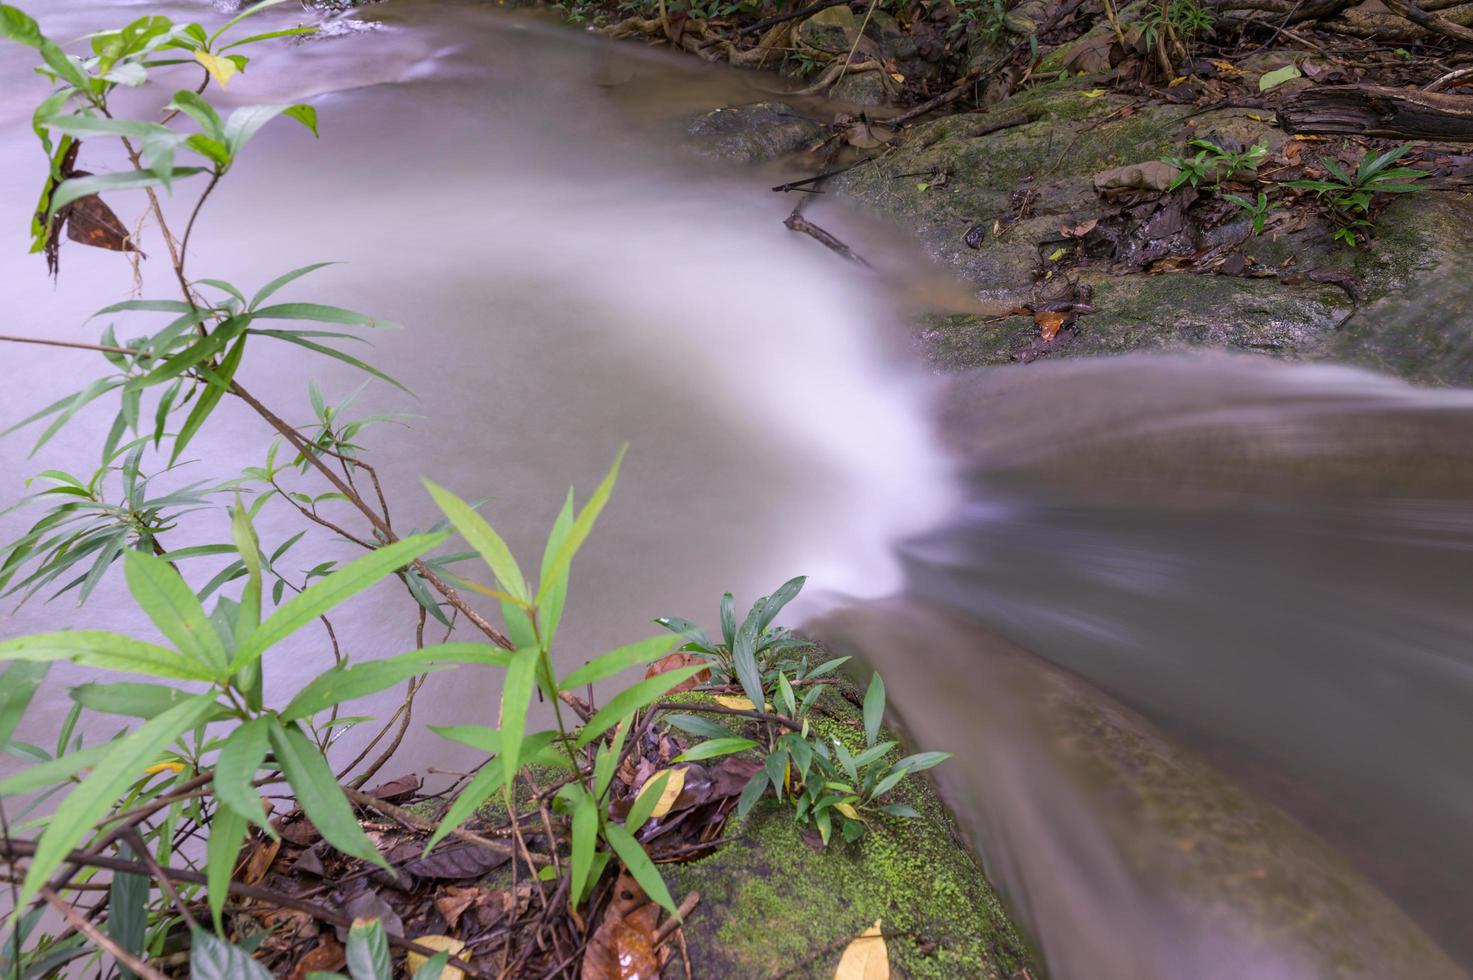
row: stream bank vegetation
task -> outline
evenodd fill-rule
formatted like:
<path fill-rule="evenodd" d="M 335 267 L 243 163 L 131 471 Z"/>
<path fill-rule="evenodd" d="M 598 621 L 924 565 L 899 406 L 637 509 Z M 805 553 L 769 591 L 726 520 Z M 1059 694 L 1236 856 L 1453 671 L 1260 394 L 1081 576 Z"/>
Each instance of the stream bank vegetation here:
<path fill-rule="evenodd" d="M 398 527 L 363 435 L 395 417 L 354 415 L 354 393 L 334 403 L 309 384 L 310 423 L 293 426 L 240 382 L 245 355 L 287 345 L 344 362 L 387 385 L 399 382 L 344 349 L 362 331 L 393 326 L 349 309 L 289 298 L 322 263 L 292 270 L 259 287 L 196 273 L 187 260 L 213 191 L 245 158 L 253 135 L 281 118 L 318 132 L 312 105 L 246 105 L 222 116 L 209 95 L 248 71 L 251 47 L 311 32 L 305 27 L 251 33 L 250 15 L 281 0 L 267 0 L 212 29 L 151 15 L 89 38 L 85 54 L 68 53 L 19 8 L 0 4 L 0 34 L 33 52 L 49 89 L 32 118 L 46 160 L 31 242 L 58 276 L 66 240 L 142 258 L 142 249 L 112 207 L 119 193 L 141 191 L 178 293 L 103 306 L 108 325 L 95 345 L 17 335 L 0 340 L 75 348 L 101 356 L 106 373 L 9 428 L 35 432 L 38 450 L 95 402 L 117 406 L 110 423 L 97 431 L 100 465 L 89 474 L 44 470 L 20 506 L 41 513 L 25 533 L 0 547 L 0 587 L 11 600 L 88 599 L 105 578 L 118 575 L 163 642 L 103 630 L 64 629 L 0 641 L 0 746 L 30 765 L 0 782 L 0 849 L 11 906 L 0 946 L 0 975 L 20 979 L 82 969 L 145 978 L 530 976 L 646 977 L 681 968 L 683 923 L 701 896 L 672 894 L 661 868 L 713 853 L 765 796 L 817 834 L 817 848 L 846 846 L 877 826 L 918 815 L 890 794 L 947 756 L 932 752 L 904 756 L 882 733 L 884 682 L 875 675 L 861 701 L 862 751 L 834 736 L 823 700 L 842 664 L 775 623 L 805 583 L 799 576 L 756 602 L 738 626 L 733 596 L 722 599 L 719 642 L 687 620 L 660 619 L 665 630 L 560 672 L 552 656 L 575 559 L 612 497 L 624 451 L 581 505 L 569 490 L 531 578 L 476 505 L 426 479 L 439 519 L 423 530 Z M 482 761 L 431 795 L 417 776 L 380 777 L 410 727 L 415 698 L 429 674 L 473 665 L 499 668 L 503 682 L 494 724 L 428 726 L 436 736 L 481 753 Z M 244 404 L 274 435 L 257 464 L 230 477 L 182 482 L 187 450 L 228 398 Z M 358 595 L 397 582 L 415 646 L 379 659 L 349 656 L 332 625 Z M 46 746 L 15 738 L 57 660 L 99 673 L 70 691 L 71 708 Z M 267 699 L 268 677 L 290 646 L 322 649 L 325 669 L 279 705 Z M 887 975 L 883 932 L 864 922 L 844 942 L 839 977 Z M 187 79 L 150 119 L 122 115 L 114 93 Z M 81 169 L 92 142 L 117 141 L 133 169 L 98 176 Z M 256 528 L 267 506 L 295 516 L 305 528 L 281 541 L 264 540 Z M 399 687 L 405 693 L 387 720 L 352 713 L 354 702 Z M 313 527 L 362 551 L 346 562 L 310 554 Z M 348 762 L 329 752 L 347 731 L 377 728 Z M 210 516 L 227 520 L 227 542 L 177 546 L 210 527 Z M 161 196 L 193 194 L 182 226 L 172 223 Z M 496 602 L 499 624 L 466 601 L 471 592 Z M 549 706 L 552 728 L 532 730 L 537 701 Z"/>
<path fill-rule="evenodd" d="M 698 147 L 745 161 L 783 156 L 802 176 L 773 188 L 800 198 L 787 224 L 850 260 L 869 262 L 802 212 L 819 192 L 837 193 L 913 229 L 929 251 L 958 269 L 978 294 L 1003 300 L 968 313 L 967 332 L 986 353 L 937 353 L 948 367 L 1030 360 L 1043 356 L 1195 343 L 1201 335 L 1243 350 L 1290 354 L 1341 350 L 1335 332 L 1362 306 L 1409 288 L 1405 266 L 1445 250 L 1406 242 L 1409 209 L 1395 202 L 1427 193 L 1465 205 L 1473 185 L 1473 4 L 1456 0 L 880 0 L 756 0 L 713 7 L 679 0 L 574 0 L 565 11 L 609 35 L 673 47 L 699 59 L 782 75 L 753 87 L 771 92 L 766 104 L 719 109 L 692 128 Z M 1212 313 L 1224 304 L 1206 299 L 1179 331 L 1182 309 L 1101 304 L 1100 297 L 1195 289 L 1260 309 L 1273 288 L 1276 307 L 1251 331 Z M 1360 338 L 1354 356 L 1385 366 L 1386 351 L 1407 349 L 1406 338 Z M 1134 277 L 1187 272 L 1191 284 L 1143 286 Z M 929 329 L 922 336 L 961 346 L 957 330 Z M 1439 377 L 1468 370 L 1462 362 L 1418 369 Z M 1397 234 L 1383 235 L 1386 213 L 1396 213 Z M 1205 275 L 1241 282 L 1200 284 Z"/>

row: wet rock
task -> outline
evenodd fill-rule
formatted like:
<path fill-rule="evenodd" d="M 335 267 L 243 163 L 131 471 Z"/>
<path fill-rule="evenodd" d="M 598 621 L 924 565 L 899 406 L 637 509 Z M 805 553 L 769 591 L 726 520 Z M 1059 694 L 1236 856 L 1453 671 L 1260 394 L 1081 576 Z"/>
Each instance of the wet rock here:
<path fill-rule="evenodd" d="M 698 862 L 661 866 L 676 899 L 695 890 L 703 897 L 683 926 L 695 977 L 767 977 L 802 964 L 793 977 L 831 978 L 845 941 L 882 919 L 890 961 L 896 977 L 995 980 L 1025 975 L 1038 969 L 969 850 L 959 845 L 960 833 L 927 779 L 907 778 L 894 790 L 894 797 L 921 813 L 917 819 L 874 817 L 867 835 L 851 845 L 836 839 L 823 849 L 812 848 L 790 808 L 770 800 L 756 807 L 733 842 Z M 830 691 L 820 698 L 815 731 L 822 737 L 842 740 L 852 752 L 863 748 L 857 690 L 843 695 Z M 725 835 L 737 835 L 734 815 Z M 697 699 L 708 697 L 694 692 L 683 697 Z"/>
<path fill-rule="evenodd" d="M 978 116 L 958 115 L 922 124 L 882 160 L 851 171 L 832 182 L 834 192 L 911 228 L 933 257 L 956 271 L 979 299 L 1026 307 L 1034 282 L 1051 269 L 1049 258 L 1067 239 L 1060 229 L 1101 219 L 1090 248 L 1103 236 L 1116 235 L 1114 261 L 1080 269 L 1096 286 L 1095 313 L 1078 318 L 1076 339 L 1051 347 L 1047 356 L 1073 356 L 1140 349 L 1213 348 L 1355 362 L 1425 381 L 1473 384 L 1473 199 L 1431 192 L 1394 199 L 1378 216 L 1370 245 L 1354 251 L 1331 240 L 1332 228 L 1317 216 L 1288 231 L 1252 237 L 1244 218 L 1229 215 L 1210 226 L 1144 243 L 1126 241 L 1106 220 L 1121 210 L 1098 195 L 1094 177 L 1115 168 L 1153 164 L 1195 138 L 1212 138 L 1224 146 L 1281 148 L 1286 136 L 1248 110 L 1226 109 L 1191 118 L 1185 106 L 1131 104 L 1122 96 L 1093 89 L 1088 79 L 1070 78 L 1031 88 Z M 917 333 L 934 364 L 954 368 L 1006 362 L 1016 355 L 1024 322 L 950 316 L 926 321 Z M 1210 248 L 1230 257 L 1210 270 L 1145 276 L 1130 271 L 1162 258 L 1184 259 Z M 986 122 L 1036 115 L 1038 121 L 984 135 L 974 135 Z M 898 175 L 931 172 L 947 175 L 924 190 Z"/>
<path fill-rule="evenodd" d="M 713 110 L 698 117 L 687 129 L 688 144 L 702 155 L 739 162 L 762 162 L 805 150 L 822 135 L 825 127 L 781 102 L 772 101 Z"/>
<path fill-rule="evenodd" d="M 958 758 L 935 771 L 943 792 L 976 837 L 994 875 L 1020 905 L 1056 976 L 1239 980 L 1246 977 L 1315 977 L 1363 980 L 1410 976 L 1451 980 L 1464 975 L 1399 908 L 1321 840 L 1091 685 L 1028 655 L 944 608 L 913 601 L 889 601 L 833 612 L 808 627 L 837 653 L 859 654 L 886 674 L 891 701 L 908 727 L 927 744 L 957 746 Z M 905 669 L 923 658 L 929 670 Z"/>
<path fill-rule="evenodd" d="M 795 33 L 798 42 L 822 52 L 842 56 L 848 52 L 859 29 L 859 22 L 853 11 L 847 6 L 842 5 L 827 8 L 814 14 L 801 22 Z"/>

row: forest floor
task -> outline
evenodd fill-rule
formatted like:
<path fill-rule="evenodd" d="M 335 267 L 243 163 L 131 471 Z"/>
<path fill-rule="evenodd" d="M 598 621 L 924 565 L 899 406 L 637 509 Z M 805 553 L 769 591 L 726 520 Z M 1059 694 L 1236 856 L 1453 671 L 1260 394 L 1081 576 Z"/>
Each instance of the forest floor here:
<path fill-rule="evenodd" d="M 806 7 L 691 3 L 637 10 L 582 3 L 563 12 L 612 36 L 679 49 L 701 60 L 776 73 L 784 90 L 768 100 L 714 110 L 693 121 L 689 139 L 706 154 L 746 162 L 780 162 L 795 178 L 775 188 L 798 199 L 786 224 L 858 263 L 867 257 L 804 213 L 825 193 L 890 218 L 960 277 L 979 302 L 966 309 L 938 308 L 917 329 L 928 355 L 943 369 L 1136 349 L 1208 347 L 1358 363 L 1430 383 L 1469 383 L 1473 372 L 1473 150 L 1473 3 L 1321 0 L 1139 0 L 1118 9 L 1108 0 L 1025 0 L 1008 9 L 998 0 L 922 0 L 901 5 L 827 0 Z"/>

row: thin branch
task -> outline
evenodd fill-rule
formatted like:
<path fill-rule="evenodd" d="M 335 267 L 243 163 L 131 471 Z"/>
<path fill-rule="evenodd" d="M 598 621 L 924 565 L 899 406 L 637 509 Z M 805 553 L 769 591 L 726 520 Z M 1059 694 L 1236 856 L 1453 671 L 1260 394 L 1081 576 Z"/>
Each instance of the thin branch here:
<path fill-rule="evenodd" d="M 97 928 L 94 924 L 80 915 L 48 886 L 42 886 L 39 894 L 77 930 L 85 935 L 100 948 L 106 951 L 120 963 L 145 980 L 170 980 L 166 976 L 152 967 L 146 962 L 120 946 L 117 942 Z"/>

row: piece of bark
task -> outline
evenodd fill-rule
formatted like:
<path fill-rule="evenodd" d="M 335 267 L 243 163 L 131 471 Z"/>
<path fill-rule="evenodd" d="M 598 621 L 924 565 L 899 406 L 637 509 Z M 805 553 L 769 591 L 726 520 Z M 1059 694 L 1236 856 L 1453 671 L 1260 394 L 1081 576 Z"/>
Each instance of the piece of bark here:
<path fill-rule="evenodd" d="M 1344 85 L 1306 89 L 1281 105 L 1278 111 L 1278 123 L 1286 132 L 1310 134 L 1347 134 L 1395 138 L 1441 140 L 1473 140 L 1473 97 L 1370 85 Z"/>

